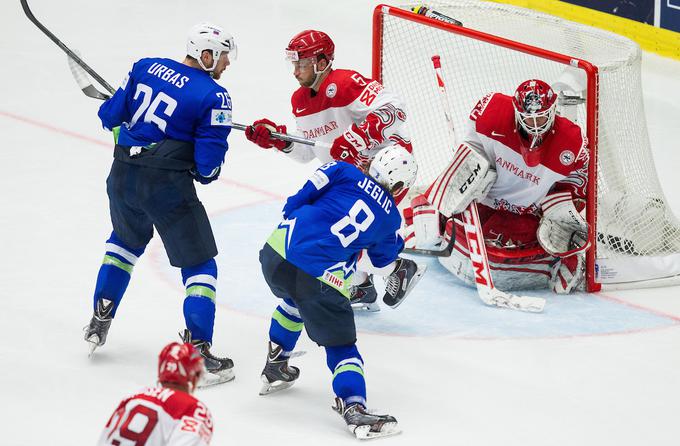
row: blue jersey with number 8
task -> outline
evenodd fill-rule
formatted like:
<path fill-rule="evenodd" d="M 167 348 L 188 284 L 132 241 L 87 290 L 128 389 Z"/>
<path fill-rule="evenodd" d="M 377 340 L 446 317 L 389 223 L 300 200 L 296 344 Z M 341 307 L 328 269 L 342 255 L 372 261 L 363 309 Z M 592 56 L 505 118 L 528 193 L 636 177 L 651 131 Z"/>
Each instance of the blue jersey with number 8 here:
<path fill-rule="evenodd" d="M 204 176 L 210 176 L 215 169 L 222 164 L 228 147 L 227 138 L 231 129 L 232 117 L 232 105 L 228 92 L 214 81 L 208 73 L 173 60 L 162 58 L 145 58 L 136 62 L 116 93 L 100 107 L 98 115 L 107 130 L 121 125 L 118 143 L 123 146 L 147 146 L 167 138 L 194 143 L 194 157 L 199 173 Z"/>
<path fill-rule="evenodd" d="M 353 273 L 358 255 L 364 248 L 374 267 L 383 267 L 395 260 L 403 247 L 403 241 L 397 232 L 401 225 L 401 217 L 391 194 L 354 166 L 344 162 L 331 162 L 320 167 L 298 192 L 287 200 L 283 210 L 284 220 L 279 226 L 281 244 L 274 246 L 273 235 L 269 243 L 291 263 L 309 274 L 326 282 L 335 280 L 331 275 L 344 281 Z"/>

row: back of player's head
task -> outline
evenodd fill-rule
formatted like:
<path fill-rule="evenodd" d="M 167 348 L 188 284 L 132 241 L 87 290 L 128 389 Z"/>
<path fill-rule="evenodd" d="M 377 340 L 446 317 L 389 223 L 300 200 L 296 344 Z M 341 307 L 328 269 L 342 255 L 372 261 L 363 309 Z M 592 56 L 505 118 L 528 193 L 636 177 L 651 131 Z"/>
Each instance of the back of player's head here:
<path fill-rule="evenodd" d="M 159 355 L 158 370 L 158 381 L 163 384 L 174 384 L 192 389 L 200 377 L 203 371 L 204 365 L 203 359 L 199 351 L 191 343 L 184 343 L 172 342 L 164 347 Z"/>
<path fill-rule="evenodd" d="M 395 145 L 391 145 L 380 150 L 370 164 L 368 174 L 375 180 L 384 187 L 391 191 L 403 188 L 408 188 L 414 183 L 418 169 L 417 163 L 413 155 L 401 146 Z"/>
<path fill-rule="evenodd" d="M 207 71 L 213 71 L 217 65 L 217 61 L 222 53 L 226 52 L 232 61 L 237 58 L 237 47 L 234 38 L 220 27 L 216 25 L 208 23 L 203 23 L 193 26 L 187 38 L 187 55 L 197 60 L 201 67 Z M 213 56 L 213 67 L 208 67 L 204 66 L 201 57 L 202 52 L 206 50 L 211 51 Z"/>
<path fill-rule="evenodd" d="M 305 30 L 295 35 L 290 41 L 286 49 L 286 56 L 288 61 L 297 61 L 312 57 L 318 58 L 322 56 L 331 62 L 334 58 L 334 54 L 335 46 L 331 38 L 325 32 L 314 30 Z"/>
<path fill-rule="evenodd" d="M 544 81 L 535 79 L 531 79 L 521 83 L 515 91 L 512 101 L 514 108 L 517 125 L 532 139 L 532 144 L 539 142 L 541 137 L 551 129 L 554 123 L 557 100 L 557 96 L 549 85 Z"/>

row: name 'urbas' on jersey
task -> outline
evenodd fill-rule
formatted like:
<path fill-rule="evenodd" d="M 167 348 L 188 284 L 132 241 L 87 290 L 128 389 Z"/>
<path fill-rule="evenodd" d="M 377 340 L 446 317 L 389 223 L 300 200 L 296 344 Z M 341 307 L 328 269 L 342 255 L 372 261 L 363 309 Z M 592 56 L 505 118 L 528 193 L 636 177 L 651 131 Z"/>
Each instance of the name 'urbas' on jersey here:
<path fill-rule="evenodd" d="M 191 79 L 187 76 L 184 76 L 172 69 L 158 62 L 155 62 L 148 68 L 147 73 L 154 75 L 163 80 L 177 87 L 177 88 L 181 88 Z"/>

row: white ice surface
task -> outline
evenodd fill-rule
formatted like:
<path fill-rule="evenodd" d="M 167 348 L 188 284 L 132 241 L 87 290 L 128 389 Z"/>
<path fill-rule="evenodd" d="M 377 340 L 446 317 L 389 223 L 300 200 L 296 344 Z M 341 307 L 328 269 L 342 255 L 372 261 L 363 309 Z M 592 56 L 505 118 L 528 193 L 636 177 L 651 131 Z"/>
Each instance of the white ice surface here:
<path fill-rule="evenodd" d="M 156 354 L 183 327 L 180 271 L 169 267 L 160 239 L 154 238 L 138 266 L 104 348 L 88 361 L 81 330 L 91 315 L 91 295 L 110 227 L 104 181 L 111 163 L 111 136 L 102 130 L 95 114 L 99 103 L 80 94 L 68 70 L 64 54 L 25 18 L 17 0 L 3 0 L 0 5 L 0 130 L 2 145 L 0 152 L 0 283 L 0 378 L 1 445 L 93 445 L 112 410 L 123 396 L 154 382 Z M 359 347 L 366 362 L 369 404 L 397 416 L 405 433 L 384 442 L 396 445 L 677 445 L 680 438 L 680 287 L 559 297 L 549 295 L 545 314 L 531 315 L 483 307 L 471 290 L 461 287 L 434 262 L 418 288 L 398 310 L 358 316 Z M 332 393 L 323 351 L 303 336 L 299 346 L 310 353 L 294 361 L 303 370 L 300 380 L 290 391 L 267 397 L 258 396 L 259 376 L 265 357 L 269 318 L 276 302 L 265 287 L 257 263 L 257 250 L 275 224 L 283 198 L 297 189 L 316 165 L 300 165 L 251 145 L 235 131 L 220 182 L 199 189 L 211 217 L 220 249 L 220 271 L 214 349 L 236 360 L 236 381 L 197 393 L 216 417 L 214 445 L 261 444 L 354 444 L 341 419 L 330 410 Z M 121 79 L 133 61 L 146 56 L 182 57 L 186 29 L 203 19 L 221 23 L 236 36 L 240 55 L 221 80 L 233 98 L 235 120 L 245 124 L 263 116 L 290 124 L 289 95 L 297 85 L 281 56 L 289 37 L 304 28 L 325 29 L 337 41 L 336 64 L 370 74 L 371 13 L 376 1 L 301 1 L 255 0 L 243 2 L 32 0 L 34 14 L 114 85 Z M 676 133 L 680 111 L 680 62 L 645 54 L 643 80 L 645 107 L 659 176 L 672 208 L 680 212 L 680 144 Z"/>

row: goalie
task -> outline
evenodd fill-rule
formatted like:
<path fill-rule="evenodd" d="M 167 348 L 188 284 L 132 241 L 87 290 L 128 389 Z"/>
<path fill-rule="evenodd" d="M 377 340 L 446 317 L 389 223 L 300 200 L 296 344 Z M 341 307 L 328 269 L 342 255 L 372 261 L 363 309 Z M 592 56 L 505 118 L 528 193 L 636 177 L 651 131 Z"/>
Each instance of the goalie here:
<path fill-rule="evenodd" d="M 584 274 L 584 254 L 589 245 L 587 224 L 580 212 L 585 202 L 589 156 L 586 139 L 578 126 L 566 118 L 556 115 L 557 96 L 548 84 L 540 80 L 528 80 L 519 85 L 513 96 L 493 92 L 481 99 L 471 111 L 462 142 L 455 151 L 453 159 L 424 194 L 416 196 L 404 213 L 406 224 L 406 247 L 441 250 L 455 236 L 453 249 L 449 257 L 440 257 L 441 263 L 453 274 L 471 286 L 475 283 L 466 240 L 459 215 L 473 200 L 477 201 L 491 269 L 496 286 L 503 290 L 551 288 L 555 293 L 569 293 L 581 284 Z"/>

